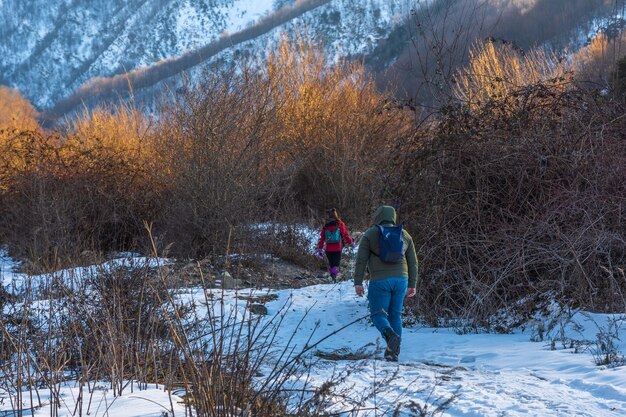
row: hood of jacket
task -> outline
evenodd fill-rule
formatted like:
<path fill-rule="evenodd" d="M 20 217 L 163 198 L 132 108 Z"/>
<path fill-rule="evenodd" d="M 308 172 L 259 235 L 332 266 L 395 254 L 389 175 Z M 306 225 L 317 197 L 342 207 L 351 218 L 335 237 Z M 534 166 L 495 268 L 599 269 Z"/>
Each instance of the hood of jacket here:
<path fill-rule="evenodd" d="M 396 224 L 396 212 L 393 206 L 379 206 L 374 213 L 374 226 L 383 223 L 391 223 Z"/>

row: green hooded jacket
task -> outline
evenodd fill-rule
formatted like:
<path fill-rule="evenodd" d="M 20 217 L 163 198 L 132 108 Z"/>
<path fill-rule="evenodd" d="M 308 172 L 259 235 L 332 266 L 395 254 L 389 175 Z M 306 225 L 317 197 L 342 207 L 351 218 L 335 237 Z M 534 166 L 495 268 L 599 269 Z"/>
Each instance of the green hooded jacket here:
<path fill-rule="evenodd" d="M 377 280 L 392 277 L 408 277 L 408 288 L 415 288 L 418 280 L 418 262 L 413 241 L 409 233 L 403 229 L 403 237 L 406 249 L 404 257 L 401 262 L 395 263 L 384 263 L 374 254 L 379 253 L 379 231 L 376 225 L 395 225 L 396 221 L 396 213 L 394 208 L 390 206 L 381 206 L 374 212 L 374 225 L 366 230 L 360 241 L 356 258 L 354 277 L 354 285 L 362 285 L 366 269 L 369 270 L 370 280 Z"/>

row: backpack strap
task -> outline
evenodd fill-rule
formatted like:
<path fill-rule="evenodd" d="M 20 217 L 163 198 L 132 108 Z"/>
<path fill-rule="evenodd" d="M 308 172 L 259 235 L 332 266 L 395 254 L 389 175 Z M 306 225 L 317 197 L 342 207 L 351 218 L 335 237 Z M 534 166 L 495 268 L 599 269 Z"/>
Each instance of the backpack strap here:
<path fill-rule="evenodd" d="M 379 225 L 375 225 L 379 232 L 379 234 L 381 234 L 383 233 L 383 229 L 381 228 L 384 226 Z M 370 249 L 370 253 L 371 253 L 377 257 L 381 258 L 380 257 L 380 253 L 378 254 L 375 253 L 375 252 Z"/>

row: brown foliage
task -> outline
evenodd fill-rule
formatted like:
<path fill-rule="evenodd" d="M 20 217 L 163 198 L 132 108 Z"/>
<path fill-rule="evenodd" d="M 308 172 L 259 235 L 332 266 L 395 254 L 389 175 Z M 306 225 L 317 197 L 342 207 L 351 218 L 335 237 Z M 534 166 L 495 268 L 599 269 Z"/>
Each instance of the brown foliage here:
<path fill-rule="evenodd" d="M 2 86 L 0 86 L 0 129 L 35 130 L 39 130 L 39 125 L 36 119 L 37 113 L 32 104 L 19 93 L 19 91 Z"/>
<path fill-rule="evenodd" d="M 238 227 L 254 220 L 271 220 L 278 217 L 283 221 L 300 219 L 331 206 L 338 206 L 353 222 L 369 216 L 369 202 L 375 198 L 381 179 L 376 173 L 388 142 L 408 125 L 400 112 L 383 110 L 384 98 L 367 78 L 361 64 L 341 62 L 332 67 L 328 66 L 321 50 L 302 41 L 292 42 L 284 40 L 277 52 L 268 59 L 266 73 L 258 74 L 245 68 L 223 73 L 207 73 L 199 86 L 187 86 L 163 114 L 157 136 L 158 147 L 163 165 L 160 170 L 169 172 L 166 181 L 170 196 L 160 229 L 166 242 L 176 242 L 172 249 L 179 254 L 194 255 L 222 252 L 230 245 L 241 246 L 247 231 Z"/>
<path fill-rule="evenodd" d="M 83 250 L 107 251 L 141 248 L 143 220 L 152 221 L 160 248 L 170 247 L 169 254 L 185 257 L 246 250 L 250 222 L 279 218 L 283 221 L 299 219 L 335 205 L 352 221 L 366 219 L 383 178 L 377 172 L 389 142 L 410 125 L 401 112 L 384 108 L 384 98 L 367 78 L 362 64 L 342 62 L 329 67 L 320 47 L 285 40 L 267 62 L 267 70 L 260 73 L 245 67 L 222 70 L 208 69 L 198 82 L 186 82 L 161 109 L 160 117 L 154 121 L 129 106 L 98 109 L 84 115 L 56 135 L 5 130 L 2 135 L 4 146 L 0 176 L 0 207 L 6 215 L 0 225 L 0 239 L 14 247 L 15 253 L 48 263 L 59 258 L 74 259 Z"/>
<path fill-rule="evenodd" d="M 362 64 L 340 61 L 329 68 L 318 49 L 300 41 L 295 43 L 283 42 L 278 53 L 271 57 L 268 64 L 269 80 L 278 94 L 277 123 L 273 141 L 282 162 L 272 178 L 282 198 L 278 206 L 281 210 L 297 210 L 303 214 L 312 209 L 319 212 L 335 205 L 352 222 L 365 222 L 369 220 L 370 202 L 377 198 L 377 190 L 383 186 L 384 178 L 380 174 L 380 167 L 386 163 L 385 154 L 389 145 L 411 126 L 411 118 L 396 109 L 386 107 L 387 97 L 377 91 L 373 83 L 367 76 Z"/>
<path fill-rule="evenodd" d="M 207 74 L 199 86 L 187 85 L 173 103 L 164 110 L 155 140 L 160 153 L 158 170 L 168 174 L 162 178 L 168 195 L 157 229 L 165 243 L 174 243 L 172 249 L 174 254 L 196 256 L 226 251 L 233 228 L 249 220 L 255 213 L 259 182 L 266 167 L 263 149 L 268 125 L 272 110 L 263 91 L 261 80 L 251 74 L 240 77 L 232 73 Z"/>
<path fill-rule="evenodd" d="M 109 124 L 100 124 L 103 113 L 97 112 L 80 120 L 73 133 L 62 136 L 33 132 L 2 131 L 0 162 L 0 237 L 16 254 L 34 261 L 44 268 L 53 268 L 70 259 L 75 259 L 85 250 L 107 251 L 131 248 L 137 244 L 143 230 L 142 219 L 151 219 L 158 202 L 154 197 L 156 186 L 145 162 L 148 158 L 131 145 L 130 136 L 109 130 L 114 118 L 119 125 L 122 116 L 108 116 Z"/>
<path fill-rule="evenodd" d="M 626 154 L 621 134 L 625 127 L 624 104 L 579 88 L 550 56 L 532 52 L 523 56 L 509 46 L 486 45 L 474 52 L 472 65 L 458 76 L 457 104 L 440 108 L 439 119 L 415 129 L 413 117 L 373 87 L 361 64 L 340 62 L 329 68 L 320 50 L 303 42 L 285 42 L 267 61 L 267 71 L 260 73 L 243 68 L 207 72 L 200 83 L 183 85 L 154 122 L 130 108 L 102 109 L 83 116 L 62 134 L 53 135 L 27 131 L 4 130 L 0 135 L 0 240 L 20 255 L 53 268 L 62 259 L 73 259 L 85 249 L 100 251 L 140 249 L 144 240 L 143 220 L 152 221 L 159 248 L 169 247 L 173 256 L 197 257 L 234 251 L 271 250 L 272 236 L 265 239 L 249 226 L 252 222 L 279 219 L 281 223 L 304 219 L 335 206 L 353 229 L 367 225 L 373 204 L 401 200 L 400 215 L 417 243 L 422 266 L 421 307 L 433 317 L 448 314 L 483 319 L 502 307 L 531 294 L 553 290 L 571 301 L 604 310 L 624 305 Z M 281 251 L 292 259 L 300 259 L 291 251 Z"/>
<path fill-rule="evenodd" d="M 557 50 L 563 49 L 584 30 L 591 31 L 591 27 L 585 27 L 598 16 L 619 16 L 619 6 L 612 0 L 463 0 L 451 1 L 439 1 L 417 2 L 409 17 L 389 34 L 389 38 L 381 41 L 369 64 L 380 73 L 380 83 L 391 83 L 399 96 L 413 101 L 422 110 L 421 118 L 428 117 L 437 107 L 447 104 L 455 88 L 453 74 L 462 66 L 468 64 L 471 58 L 468 53 L 473 45 L 485 39 L 497 39 L 518 49 L 529 50 L 538 45 L 551 45 Z"/>
<path fill-rule="evenodd" d="M 448 108 L 447 113 L 431 132 L 417 136 L 398 151 L 397 191 L 404 196 L 403 218 L 408 219 L 421 255 L 423 283 L 420 289 L 425 302 L 421 307 L 433 316 L 460 315 L 480 321 L 524 297 L 553 290 L 566 300 L 600 310 L 624 308 L 626 289 L 623 273 L 626 262 L 626 182 L 626 149 L 621 132 L 626 127 L 622 105 L 572 86 L 566 89 L 538 83 L 510 93 L 471 112 L 463 108 Z"/>
<path fill-rule="evenodd" d="M 476 44 L 471 50 L 469 64 L 464 68 L 459 69 L 455 78 L 455 86 L 453 91 L 458 100 L 473 108 L 479 108 L 487 102 L 516 94 L 516 91 L 523 87 L 540 83 L 550 83 L 553 90 L 567 86 L 566 80 L 571 79 L 571 73 L 568 73 L 564 63 L 553 54 L 541 49 L 534 49 L 525 53 L 509 43 L 504 44 L 493 41 Z M 517 105 L 514 99 L 512 104 Z"/>
<path fill-rule="evenodd" d="M 576 78 L 582 82 L 588 82 L 597 87 L 606 88 L 610 86 L 611 82 L 615 81 L 615 72 L 619 69 L 617 65 L 620 60 L 626 55 L 626 33 L 622 32 L 613 37 L 609 37 L 605 33 L 601 33 L 594 37 L 589 44 L 582 48 L 573 55 L 573 65 L 576 70 Z"/>

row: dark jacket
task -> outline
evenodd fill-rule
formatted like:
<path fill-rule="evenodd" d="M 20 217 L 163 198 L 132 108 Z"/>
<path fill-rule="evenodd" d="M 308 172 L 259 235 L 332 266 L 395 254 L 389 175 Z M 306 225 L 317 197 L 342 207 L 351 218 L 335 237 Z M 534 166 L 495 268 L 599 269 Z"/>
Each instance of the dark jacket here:
<path fill-rule="evenodd" d="M 408 277 L 408 288 L 415 288 L 418 280 L 418 262 L 412 238 L 406 230 L 403 230 L 403 237 L 406 249 L 404 257 L 401 262 L 395 263 L 384 263 L 375 255 L 379 253 L 379 231 L 376 225 L 395 225 L 396 221 L 396 213 L 394 208 L 390 206 L 380 206 L 374 214 L 374 225 L 366 230 L 359 243 L 354 274 L 354 285 L 362 285 L 366 269 L 369 270 L 370 280 L 376 280 L 393 277 Z"/>

